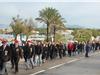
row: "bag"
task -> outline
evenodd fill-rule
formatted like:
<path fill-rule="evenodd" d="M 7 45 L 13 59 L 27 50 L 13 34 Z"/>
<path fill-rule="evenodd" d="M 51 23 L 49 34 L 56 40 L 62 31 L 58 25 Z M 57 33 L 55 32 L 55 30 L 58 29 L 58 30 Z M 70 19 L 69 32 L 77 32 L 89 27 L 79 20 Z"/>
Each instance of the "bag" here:
<path fill-rule="evenodd" d="M 4 53 L 4 52 L 1 48 L 0 50 L 0 59 L 3 59 Z"/>
<path fill-rule="evenodd" d="M 6 62 L 10 60 L 10 57 L 8 56 L 4 56 L 3 59 L 4 62 Z"/>
<path fill-rule="evenodd" d="M 10 60 L 10 57 L 7 55 L 5 55 L 5 50 L 4 52 L 1 48 L 0 50 L 0 60 L 3 60 L 1 61 L 6 62 Z"/>
<path fill-rule="evenodd" d="M 0 70 L 2 70 L 3 66 L 3 51 L 4 50 L 0 49 Z"/>
<path fill-rule="evenodd" d="M 3 61 L 4 60 L 0 59 L 0 70 L 4 69 L 3 68 Z"/>

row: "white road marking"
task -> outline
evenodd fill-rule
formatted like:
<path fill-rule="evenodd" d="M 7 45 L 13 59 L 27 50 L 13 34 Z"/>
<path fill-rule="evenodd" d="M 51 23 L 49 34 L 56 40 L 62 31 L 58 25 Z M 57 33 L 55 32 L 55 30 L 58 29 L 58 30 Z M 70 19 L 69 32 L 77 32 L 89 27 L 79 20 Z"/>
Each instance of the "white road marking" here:
<path fill-rule="evenodd" d="M 80 60 L 76 58 L 77 59 L 74 59 L 70 61 L 66 62 L 69 63 L 70 63 Z"/>
<path fill-rule="evenodd" d="M 50 69 L 48 70 L 52 69 L 62 66 L 67 63 L 63 63 L 58 65 L 48 68 Z"/>
<path fill-rule="evenodd" d="M 43 70 L 36 72 L 32 74 L 29 75 L 36 75 L 46 71 L 47 70 Z"/>

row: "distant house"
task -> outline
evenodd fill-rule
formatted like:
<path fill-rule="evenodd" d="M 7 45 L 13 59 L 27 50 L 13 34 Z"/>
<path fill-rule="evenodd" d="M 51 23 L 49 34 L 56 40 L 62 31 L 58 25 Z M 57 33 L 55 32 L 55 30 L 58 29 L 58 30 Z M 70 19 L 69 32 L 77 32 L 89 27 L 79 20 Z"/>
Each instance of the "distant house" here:
<path fill-rule="evenodd" d="M 73 31 L 74 30 L 59 30 L 56 32 L 61 34 L 66 38 L 68 39 L 66 40 L 71 40 L 75 37 L 71 34 Z"/>
<path fill-rule="evenodd" d="M 7 39 L 8 41 L 12 41 L 10 40 L 14 39 L 13 35 L 7 34 L 0 34 L 0 38 Z"/>
<path fill-rule="evenodd" d="M 33 34 L 29 36 L 28 40 L 32 40 L 39 41 L 44 41 L 46 36 L 45 35 L 41 35 L 40 36 L 39 31 L 37 31 L 33 30 L 32 32 Z M 22 37 L 23 42 L 24 41 L 26 41 L 26 36 L 24 34 Z M 20 40 L 20 36 L 18 36 L 18 40 Z"/>
<path fill-rule="evenodd" d="M 100 36 L 97 36 L 96 39 L 98 41 L 100 41 Z"/>
<path fill-rule="evenodd" d="M 37 31 L 33 30 L 32 32 L 33 34 L 29 36 L 29 39 L 32 40 L 44 41 L 46 37 L 46 36 L 42 34 L 41 36 L 39 33 L 39 31 Z"/>

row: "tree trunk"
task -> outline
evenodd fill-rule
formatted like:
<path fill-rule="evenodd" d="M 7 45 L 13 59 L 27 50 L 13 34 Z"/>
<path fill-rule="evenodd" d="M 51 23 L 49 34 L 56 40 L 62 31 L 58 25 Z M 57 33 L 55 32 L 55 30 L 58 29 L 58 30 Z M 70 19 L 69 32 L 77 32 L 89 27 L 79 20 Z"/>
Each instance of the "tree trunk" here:
<path fill-rule="evenodd" d="M 49 22 L 47 22 L 47 43 L 49 40 Z"/>
<path fill-rule="evenodd" d="M 17 40 L 17 38 L 18 34 L 15 35 L 15 40 Z"/>
<path fill-rule="evenodd" d="M 54 43 L 55 41 L 55 37 L 56 31 L 56 27 L 54 25 Z"/>
<path fill-rule="evenodd" d="M 26 43 L 28 40 L 28 36 L 26 36 Z"/>
<path fill-rule="evenodd" d="M 20 34 L 20 40 L 22 43 L 22 34 Z"/>

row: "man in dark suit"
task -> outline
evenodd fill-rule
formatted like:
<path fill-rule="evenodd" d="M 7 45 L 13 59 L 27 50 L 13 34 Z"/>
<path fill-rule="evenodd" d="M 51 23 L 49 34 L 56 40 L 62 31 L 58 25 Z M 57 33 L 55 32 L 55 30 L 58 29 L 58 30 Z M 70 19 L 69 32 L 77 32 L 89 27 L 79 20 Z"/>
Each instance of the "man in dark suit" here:
<path fill-rule="evenodd" d="M 13 43 L 10 44 L 11 54 L 11 69 L 15 68 L 14 67 L 14 53 L 13 55 L 14 51 L 15 44 Z"/>
<path fill-rule="evenodd" d="M 7 43 L 7 40 L 3 40 L 2 42 L 2 46 L 0 48 L 0 75 L 4 75 L 9 73 L 7 73 L 6 62 L 8 62 L 10 60 L 10 56 L 11 52 L 10 53 L 10 48 Z"/>
<path fill-rule="evenodd" d="M 36 52 L 38 57 L 38 61 L 39 61 L 38 63 L 39 67 L 42 63 L 42 57 L 43 47 L 41 43 L 42 42 L 38 42 L 37 47 L 37 52 Z"/>
<path fill-rule="evenodd" d="M 85 57 L 90 57 L 88 55 L 90 48 L 90 44 L 88 40 L 85 47 L 85 52 L 86 50 L 85 55 Z"/>
<path fill-rule="evenodd" d="M 49 45 L 50 57 L 51 60 L 54 59 L 54 53 L 55 47 L 53 42 Z"/>
<path fill-rule="evenodd" d="M 34 60 L 33 62 L 34 56 L 35 51 L 34 48 L 35 50 L 34 45 L 33 46 L 31 41 L 27 41 L 27 42 L 23 47 L 24 58 L 25 60 L 26 66 L 26 70 L 30 68 L 30 63 L 33 70 L 34 64 Z"/>
<path fill-rule="evenodd" d="M 20 41 L 16 40 L 15 39 L 14 46 L 11 51 L 12 54 L 11 54 L 13 57 L 12 61 L 13 65 L 12 63 L 12 68 L 16 67 L 15 68 L 15 72 L 16 74 L 19 70 L 18 69 L 18 65 L 20 58 L 24 57 L 22 55 L 22 50 L 19 46 L 19 42 Z"/>
<path fill-rule="evenodd" d="M 63 45 L 61 41 L 59 44 L 59 54 L 60 60 L 62 58 L 63 54 Z"/>
<path fill-rule="evenodd" d="M 48 46 L 46 47 L 48 47 L 47 52 L 46 60 L 48 60 L 50 57 L 51 52 L 50 54 L 51 50 L 51 42 L 47 43 Z"/>

